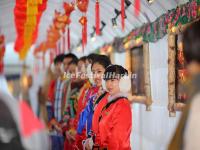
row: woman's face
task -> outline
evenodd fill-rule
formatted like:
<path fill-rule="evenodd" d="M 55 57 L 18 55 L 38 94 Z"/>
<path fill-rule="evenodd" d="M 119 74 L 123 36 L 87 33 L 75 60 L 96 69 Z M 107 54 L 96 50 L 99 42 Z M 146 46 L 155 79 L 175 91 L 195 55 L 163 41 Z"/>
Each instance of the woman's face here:
<path fill-rule="evenodd" d="M 77 67 L 75 64 L 70 64 L 68 69 L 72 80 L 75 80 L 76 79 Z"/>
<path fill-rule="evenodd" d="M 95 85 L 99 87 L 102 85 L 102 81 L 103 75 L 105 71 L 105 69 L 101 64 L 97 63 L 95 63 L 94 65 L 93 63 L 92 69 L 93 77 Z"/>
<path fill-rule="evenodd" d="M 106 88 L 109 93 L 111 94 L 109 95 L 114 95 L 120 92 L 119 83 L 119 79 L 109 79 L 111 80 L 107 80 L 106 83 Z"/>
<path fill-rule="evenodd" d="M 80 79 L 85 80 L 86 78 L 86 66 L 84 62 L 83 61 L 79 61 L 78 64 L 78 70 L 79 76 L 78 76 Z"/>

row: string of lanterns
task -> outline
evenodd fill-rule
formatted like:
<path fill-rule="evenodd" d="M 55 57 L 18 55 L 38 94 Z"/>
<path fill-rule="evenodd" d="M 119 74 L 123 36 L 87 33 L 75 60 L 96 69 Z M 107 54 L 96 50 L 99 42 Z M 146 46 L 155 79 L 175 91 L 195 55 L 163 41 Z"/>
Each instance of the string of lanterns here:
<path fill-rule="evenodd" d="M 69 18 L 69 23 L 63 22 L 62 24 L 55 19 L 56 20 L 53 24 L 48 31 L 49 36 L 48 36 L 46 41 L 42 42 L 35 50 L 35 54 L 42 51 L 46 51 L 48 49 L 55 50 L 57 54 L 65 51 L 59 49 L 66 49 L 66 44 L 65 46 L 66 42 L 68 46 L 67 48 L 69 52 L 70 48 L 70 27 L 69 27 L 71 20 L 70 21 L 70 16 L 71 12 L 77 8 L 82 14 L 81 19 L 80 17 L 79 22 L 82 27 L 82 38 L 80 41 L 82 45 L 82 49 L 84 52 L 84 48 L 88 42 L 87 37 L 87 23 L 88 21 L 86 13 L 87 13 L 89 2 L 89 0 L 74 0 L 70 2 L 64 2 L 64 4 L 65 14 L 61 14 L 63 15 L 63 19 L 65 18 Z M 101 2 L 99 0 L 95 0 L 95 26 L 93 26 L 93 32 L 90 34 L 92 39 L 95 39 L 94 35 L 101 36 L 102 34 L 102 30 L 105 28 L 106 24 L 104 21 L 101 21 L 100 16 L 100 6 Z M 132 3 L 128 0 L 121 0 L 121 11 L 115 9 L 116 17 L 112 18 L 112 22 L 116 22 L 117 17 L 121 14 L 122 29 L 123 31 L 125 27 L 125 23 L 124 19 L 126 19 L 126 16 L 125 11 Z M 138 12 L 140 11 L 140 0 L 136 0 L 135 2 L 135 6 Z M 59 29 L 56 30 L 61 30 L 62 28 L 62 32 L 58 31 L 55 31 L 54 28 L 55 24 L 61 24 Z M 55 38 L 52 39 L 49 37 L 54 36 L 55 33 Z M 67 35 L 66 32 L 65 32 L 67 29 Z M 139 13 L 135 14 L 138 15 Z M 54 32 L 51 31 L 54 30 Z M 77 44 L 80 45 L 80 43 Z M 52 40 L 47 40 L 50 39 Z M 67 38 L 67 43 L 66 41 Z"/>

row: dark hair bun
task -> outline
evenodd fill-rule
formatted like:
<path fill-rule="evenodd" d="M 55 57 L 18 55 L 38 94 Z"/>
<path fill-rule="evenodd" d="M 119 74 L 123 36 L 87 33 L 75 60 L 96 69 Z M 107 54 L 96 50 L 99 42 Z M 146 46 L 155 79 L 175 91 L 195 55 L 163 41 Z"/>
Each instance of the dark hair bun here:
<path fill-rule="evenodd" d="M 123 67 L 119 65 L 111 65 L 107 67 L 104 74 L 104 80 L 107 80 L 117 78 L 118 79 L 124 76 L 124 75 L 128 75 L 128 71 Z"/>

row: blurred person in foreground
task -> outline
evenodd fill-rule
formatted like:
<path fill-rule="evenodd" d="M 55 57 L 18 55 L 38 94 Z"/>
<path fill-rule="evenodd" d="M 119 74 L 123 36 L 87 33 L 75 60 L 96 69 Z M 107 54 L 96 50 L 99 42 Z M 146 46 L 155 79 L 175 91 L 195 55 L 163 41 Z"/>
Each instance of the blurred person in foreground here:
<path fill-rule="evenodd" d="M 184 31 L 183 36 L 183 48 L 184 58 L 186 59 L 188 72 L 192 80 L 190 86 L 188 93 L 189 93 L 189 99 L 187 103 L 183 112 L 176 130 L 174 135 L 168 148 L 170 150 L 199 150 L 200 148 L 200 141 L 199 143 L 200 135 L 200 83 L 200 21 L 197 21 L 192 24 Z"/>
<path fill-rule="evenodd" d="M 1 91 L 0 92 L 0 144 L 0 149 L 3 150 L 48 150 L 50 146 L 49 147 L 49 142 L 47 134 L 44 124 L 40 121 L 32 111 L 30 107 L 26 102 L 22 100 L 18 101 L 14 99 L 11 95 L 8 95 Z"/>

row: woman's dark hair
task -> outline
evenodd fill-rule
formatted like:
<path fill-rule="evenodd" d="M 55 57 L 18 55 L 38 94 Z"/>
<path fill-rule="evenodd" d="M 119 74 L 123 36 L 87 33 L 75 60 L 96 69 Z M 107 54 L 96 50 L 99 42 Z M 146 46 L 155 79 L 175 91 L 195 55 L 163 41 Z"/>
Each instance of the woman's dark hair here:
<path fill-rule="evenodd" d="M 87 59 L 87 58 L 88 57 L 84 56 L 82 57 L 77 61 L 80 62 L 78 61 L 83 61 L 85 63 Z"/>
<path fill-rule="evenodd" d="M 87 56 L 88 61 L 92 64 L 95 59 L 100 55 L 98 54 L 92 53 Z"/>
<path fill-rule="evenodd" d="M 128 71 L 123 67 L 119 65 L 111 65 L 107 67 L 104 73 L 104 80 L 117 79 L 119 79 L 125 75 L 128 75 Z"/>
<path fill-rule="evenodd" d="M 111 63 L 111 62 L 108 56 L 104 55 L 98 55 L 98 58 L 97 56 L 93 62 L 91 67 L 93 67 L 93 65 L 97 63 L 101 65 L 105 68 L 107 68 Z"/>
<path fill-rule="evenodd" d="M 64 54 L 61 54 L 57 55 L 54 59 L 54 64 L 61 63 L 63 62 L 65 54 L 64 56 Z"/>
<path fill-rule="evenodd" d="M 197 21 L 193 23 L 184 31 L 183 36 L 183 51 L 186 62 L 189 63 L 193 61 L 195 61 L 199 63 L 200 63 L 200 20 Z"/>
<path fill-rule="evenodd" d="M 64 55 L 64 59 L 67 58 L 71 58 L 73 60 L 78 60 L 77 56 L 72 53 L 69 53 Z"/>

